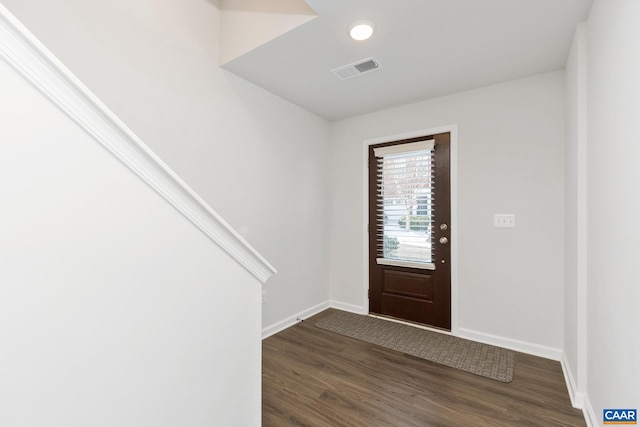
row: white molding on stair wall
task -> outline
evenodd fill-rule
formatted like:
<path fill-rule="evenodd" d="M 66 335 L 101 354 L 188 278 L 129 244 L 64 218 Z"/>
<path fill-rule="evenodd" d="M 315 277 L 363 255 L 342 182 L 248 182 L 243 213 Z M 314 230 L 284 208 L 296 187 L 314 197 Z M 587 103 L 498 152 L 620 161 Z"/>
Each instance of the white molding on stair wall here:
<path fill-rule="evenodd" d="M 476 331 L 464 328 L 459 328 L 457 336 L 474 341 L 492 345 L 509 349 L 516 351 L 557 361 L 561 361 L 562 350 L 560 349 L 527 342 Z"/>
<path fill-rule="evenodd" d="M 0 3 L 0 57 L 102 146 L 238 262 L 264 284 L 277 270 L 270 264 L 161 160 L 32 34 Z"/>
<path fill-rule="evenodd" d="M 280 332 L 325 310 L 331 307 L 329 300 L 324 302 L 293 315 L 262 329 L 262 339 L 265 339 Z"/>
<path fill-rule="evenodd" d="M 579 391 L 577 388 L 577 384 L 573 375 L 570 369 L 569 363 L 567 359 L 566 353 L 562 352 L 562 356 L 560 361 L 565 380 L 572 405 L 575 408 L 580 409 L 584 409 L 584 399 L 585 397 L 584 392 Z"/>

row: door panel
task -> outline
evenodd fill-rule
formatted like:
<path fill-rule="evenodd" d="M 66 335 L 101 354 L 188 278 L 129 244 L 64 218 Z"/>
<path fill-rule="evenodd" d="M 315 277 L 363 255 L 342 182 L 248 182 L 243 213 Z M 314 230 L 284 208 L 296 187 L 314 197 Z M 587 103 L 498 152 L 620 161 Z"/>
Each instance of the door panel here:
<path fill-rule="evenodd" d="M 450 133 L 439 134 L 371 146 L 369 154 L 369 234 L 370 312 L 446 329 L 451 328 L 450 265 Z M 418 142 L 433 141 L 427 150 Z M 417 151 L 412 151 L 414 146 L 422 147 Z M 395 180 L 396 176 L 401 176 L 402 180 Z M 423 167 L 413 167 L 419 164 Z"/>
<path fill-rule="evenodd" d="M 433 280 L 432 274 L 422 274 L 399 270 L 388 269 L 383 269 L 382 292 L 386 294 L 394 294 L 400 296 L 419 298 L 432 302 Z"/>

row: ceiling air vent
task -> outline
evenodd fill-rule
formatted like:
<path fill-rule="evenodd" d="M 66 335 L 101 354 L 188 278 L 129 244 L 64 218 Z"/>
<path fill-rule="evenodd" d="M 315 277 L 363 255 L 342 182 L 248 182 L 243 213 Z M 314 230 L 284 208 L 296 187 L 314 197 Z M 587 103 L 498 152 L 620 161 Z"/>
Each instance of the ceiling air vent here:
<path fill-rule="evenodd" d="M 378 60 L 372 57 L 358 61 L 354 63 L 339 67 L 330 71 L 342 80 L 348 79 L 382 68 Z"/>

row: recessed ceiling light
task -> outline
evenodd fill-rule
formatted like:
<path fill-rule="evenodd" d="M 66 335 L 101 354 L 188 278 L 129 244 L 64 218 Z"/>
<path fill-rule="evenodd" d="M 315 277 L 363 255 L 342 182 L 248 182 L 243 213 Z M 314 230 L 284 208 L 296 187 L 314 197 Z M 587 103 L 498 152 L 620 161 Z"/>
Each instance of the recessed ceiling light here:
<path fill-rule="evenodd" d="M 349 35 L 355 40 L 360 41 L 365 40 L 371 37 L 375 29 L 375 25 L 372 21 L 364 20 L 358 20 L 351 24 L 349 28 Z"/>

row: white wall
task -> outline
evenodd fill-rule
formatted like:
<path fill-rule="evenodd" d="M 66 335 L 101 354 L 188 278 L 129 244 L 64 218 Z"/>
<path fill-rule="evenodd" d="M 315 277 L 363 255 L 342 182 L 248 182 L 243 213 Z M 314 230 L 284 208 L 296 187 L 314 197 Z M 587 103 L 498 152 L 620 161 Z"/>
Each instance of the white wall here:
<path fill-rule="evenodd" d="M 266 2 L 262 0 L 224 0 L 220 2 L 222 10 L 220 40 L 219 46 L 221 64 L 227 63 L 301 25 L 318 16 L 304 0 L 280 0 L 276 2 Z"/>
<path fill-rule="evenodd" d="M 587 30 L 586 23 L 581 23 L 577 29 L 565 69 L 566 91 L 566 142 L 565 165 L 565 265 L 564 324 L 564 339 L 563 348 L 565 369 L 568 369 L 569 389 L 575 406 L 582 407 L 582 397 L 585 391 L 586 368 L 586 283 L 587 261 L 586 222 L 587 206 L 586 202 L 587 176 L 587 98 L 586 54 Z"/>
<path fill-rule="evenodd" d="M 114 0 L 102 2 L 78 0 L 3 0 L 4 4 L 163 160 L 257 249 L 279 272 L 267 283 L 268 301 L 263 308 L 263 325 L 268 326 L 328 299 L 327 246 L 328 225 L 327 216 L 326 154 L 327 122 L 218 68 L 218 36 L 220 13 L 214 0 Z"/>
<path fill-rule="evenodd" d="M 459 328 L 540 346 L 541 353 L 550 352 L 557 358 L 562 344 L 564 205 L 564 95 L 563 72 L 554 72 L 358 117 L 335 123 L 330 145 L 331 205 L 330 281 L 332 299 L 357 307 L 363 304 L 363 247 L 365 240 L 363 210 L 363 140 L 452 124 L 458 124 L 458 258 Z M 497 229 L 492 227 L 493 213 L 513 213 L 516 217 L 516 229 Z"/>
<path fill-rule="evenodd" d="M 640 124 L 638 113 L 640 109 L 640 57 L 638 53 L 640 3 L 634 0 L 595 0 L 588 22 L 588 265 L 588 310 L 587 331 L 588 398 L 596 418 L 600 422 L 603 408 L 638 408 L 640 404 L 640 340 L 638 340 L 640 291 L 637 268 L 640 251 L 640 202 L 638 186 L 640 179 Z"/>
<path fill-rule="evenodd" d="M 260 425 L 260 282 L 225 253 L 0 60 L 0 207 L 0 426 L 165 426 Z"/>

